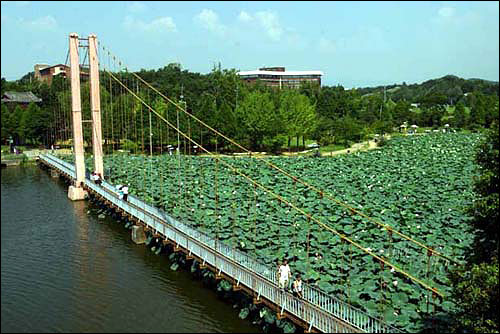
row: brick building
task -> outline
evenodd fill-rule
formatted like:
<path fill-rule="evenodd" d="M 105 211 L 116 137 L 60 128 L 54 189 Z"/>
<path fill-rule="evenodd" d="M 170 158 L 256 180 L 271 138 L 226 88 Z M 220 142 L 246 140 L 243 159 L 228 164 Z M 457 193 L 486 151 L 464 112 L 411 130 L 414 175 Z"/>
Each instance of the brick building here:
<path fill-rule="evenodd" d="M 258 70 L 250 71 L 241 71 L 237 73 L 245 82 L 253 82 L 260 81 L 269 86 L 282 88 L 286 87 L 293 88 L 299 88 L 303 82 L 315 82 L 321 85 L 321 76 L 324 74 L 320 71 L 286 71 L 284 67 L 266 67 Z"/>
<path fill-rule="evenodd" d="M 63 64 L 59 64 L 51 66 L 39 64 L 34 66 L 35 73 L 34 74 L 35 79 L 46 82 L 50 85 L 54 76 L 60 75 L 64 78 L 70 77 L 70 67 Z M 82 80 L 88 79 L 89 74 L 86 68 L 80 67 L 80 76 Z"/>

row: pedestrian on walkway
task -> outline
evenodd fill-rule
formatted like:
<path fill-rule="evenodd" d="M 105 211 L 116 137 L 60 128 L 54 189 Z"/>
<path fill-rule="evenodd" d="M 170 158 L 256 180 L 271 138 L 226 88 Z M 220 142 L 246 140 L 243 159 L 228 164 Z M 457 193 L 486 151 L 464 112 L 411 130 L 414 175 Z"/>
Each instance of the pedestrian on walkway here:
<path fill-rule="evenodd" d="M 126 201 L 127 201 L 128 195 L 128 184 L 124 184 L 126 185 L 123 185 L 121 189 L 123 194 L 123 200 Z"/>
<path fill-rule="evenodd" d="M 99 173 L 95 173 L 95 183 L 99 186 L 101 186 L 102 180 L 101 174 Z"/>
<path fill-rule="evenodd" d="M 288 288 L 289 284 L 289 280 L 291 276 L 291 272 L 290 268 L 286 259 L 285 259 L 281 265 L 280 265 L 278 270 L 279 278 L 279 287 L 284 290 Z"/>
<path fill-rule="evenodd" d="M 296 297 L 303 298 L 302 293 L 302 284 L 301 275 L 297 273 L 295 281 L 293 283 L 293 293 Z"/>

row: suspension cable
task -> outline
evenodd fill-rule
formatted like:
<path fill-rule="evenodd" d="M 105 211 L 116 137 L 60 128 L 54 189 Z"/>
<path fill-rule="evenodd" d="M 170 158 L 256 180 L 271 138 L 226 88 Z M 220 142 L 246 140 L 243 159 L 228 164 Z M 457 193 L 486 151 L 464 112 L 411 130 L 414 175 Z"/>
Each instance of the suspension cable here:
<path fill-rule="evenodd" d="M 303 210 L 274 192 L 235 168 L 220 158 L 218 155 L 211 152 L 200 145 L 186 134 L 169 122 L 167 121 L 142 99 L 135 94 L 112 74 L 108 73 L 111 77 L 138 99 L 145 106 L 158 116 L 162 120 L 165 122 L 177 132 L 179 137 L 181 135 L 204 151 L 208 154 L 214 157 L 216 161 L 220 162 L 247 180 L 263 190 L 267 193 L 280 200 L 288 205 L 309 219 L 312 220 L 320 226 L 350 243 L 365 253 L 370 255 L 381 262 L 390 266 L 405 276 L 418 283 L 425 288 L 434 292 L 442 297 L 445 295 L 436 288 L 430 286 L 423 281 L 406 272 L 406 271 L 382 258 L 368 249 L 362 246 L 341 233 L 312 216 Z"/>
<path fill-rule="evenodd" d="M 456 264 L 460 264 L 460 262 L 447 256 L 428 246 L 396 230 L 392 227 L 390 225 L 379 222 L 347 204 L 335 198 L 330 194 L 323 191 L 314 186 L 287 172 L 269 161 L 263 159 L 257 158 L 260 161 L 275 169 L 286 176 L 295 180 L 312 190 L 323 195 L 328 199 L 343 207 L 375 224 L 388 230 L 392 230 L 397 234 L 408 241 L 412 242 L 425 249 L 434 253 L 434 255 L 445 258 Z M 160 92 L 160 91 L 144 80 L 138 75 L 135 73 L 131 73 L 135 76 L 147 86 L 169 102 L 194 119 L 215 133 L 215 134 L 220 136 L 247 153 L 251 156 L 252 152 L 233 140 L 227 137 L 218 131 L 195 116 L 189 113 L 177 103 Z"/>

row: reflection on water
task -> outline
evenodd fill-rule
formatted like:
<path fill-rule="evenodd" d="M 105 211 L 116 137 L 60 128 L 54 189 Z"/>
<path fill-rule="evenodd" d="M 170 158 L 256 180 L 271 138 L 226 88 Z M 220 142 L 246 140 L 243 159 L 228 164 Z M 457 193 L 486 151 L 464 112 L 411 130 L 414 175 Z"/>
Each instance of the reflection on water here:
<path fill-rule="evenodd" d="M 97 220 L 95 216 L 87 214 L 88 208 L 86 201 L 71 202 L 67 198 L 67 187 L 60 181 L 49 177 L 47 173 L 35 167 L 14 167 L 1 170 L 1 332 L 241 332 L 254 332 L 260 330 L 238 317 L 238 310 L 216 297 L 215 292 L 203 287 L 201 282 L 193 279 L 190 273 L 184 271 L 172 272 L 166 256 L 156 256 L 143 245 L 135 245 L 130 239 L 130 232 L 110 219 Z"/>

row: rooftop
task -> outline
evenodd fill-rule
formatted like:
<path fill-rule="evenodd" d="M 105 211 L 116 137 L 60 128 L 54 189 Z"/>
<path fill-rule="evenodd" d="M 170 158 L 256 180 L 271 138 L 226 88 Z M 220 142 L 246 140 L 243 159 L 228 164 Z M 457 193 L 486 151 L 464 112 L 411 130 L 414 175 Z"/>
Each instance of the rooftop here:
<path fill-rule="evenodd" d="M 258 70 L 255 70 L 251 71 L 241 71 L 237 73 L 237 74 L 241 76 L 248 75 L 269 75 L 286 76 L 290 76 L 295 75 L 293 76 L 302 75 L 318 75 L 322 76 L 324 72 L 318 71 L 270 71 Z"/>
<path fill-rule="evenodd" d="M 5 92 L 2 96 L 1 102 L 12 102 L 25 103 L 36 102 L 40 102 L 43 100 L 34 95 L 31 91 L 27 92 L 19 92 L 7 91 L 9 92 Z"/>

